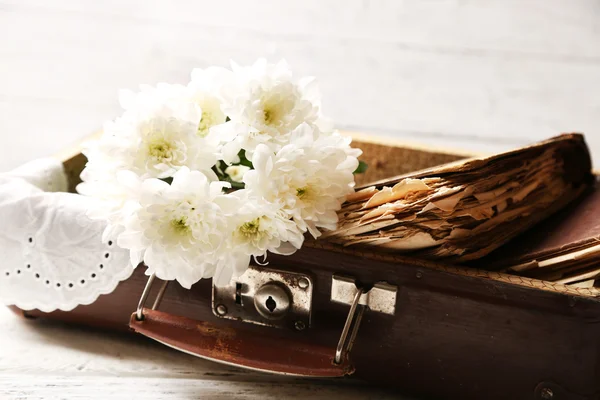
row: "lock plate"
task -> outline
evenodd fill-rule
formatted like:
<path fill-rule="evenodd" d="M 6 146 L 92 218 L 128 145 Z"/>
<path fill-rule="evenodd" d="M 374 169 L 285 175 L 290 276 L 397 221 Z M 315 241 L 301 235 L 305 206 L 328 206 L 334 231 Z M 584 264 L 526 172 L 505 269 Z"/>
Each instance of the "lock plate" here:
<path fill-rule="evenodd" d="M 254 265 L 250 265 L 244 274 L 237 278 L 232 279 L 229 285 L 221 287 L 213 285 L 212 296 L 212 306 L 213 312 L 217 317 L 236 320 L 265 326 L 303 330 L 310 326 L 313 286 L 313 281 L 310 276 L 305 274 L 272 269 Z"/>

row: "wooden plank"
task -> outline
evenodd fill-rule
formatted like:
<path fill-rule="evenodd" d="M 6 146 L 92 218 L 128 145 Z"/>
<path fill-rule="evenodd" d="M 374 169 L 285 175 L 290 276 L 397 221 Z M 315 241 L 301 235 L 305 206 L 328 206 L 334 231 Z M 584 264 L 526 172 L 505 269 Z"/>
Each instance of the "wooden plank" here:
<path fill-rule="evenodd" d="M 53 376 L 39 375 L 33 378 L 16 375 L 0 376 L 0 394 L 11 399 L 101 399 L 121 399 L 125 400 L 138 399 L 200 399 L 229 400 L 233 399 L 248 400 L 262 400 L 267 398 L 280 399 L 304 399 L 329 400 L 333 398 L 340 398 L 352 400 L 365 399 L 400 399 L 397 395 L 391 392 L 383 393 L 379 390 L 365 387 L 353 388 L 346 388 L 334 385 L 312 385 L 289 383 L 284 384 L 245 382 L 230 382 L 222 380 L 167 379 L 163 378 L 76 376 Z"/>
<path fill-rule="evenodd" d="M 29 143 L 39 130 L 49 129 L 53 139 L 42 140 L 41 147 L 60 141 L 64 144 L 99 127 L 102 121 L 118 115 L 117 88 L 161 81 L 186 82 L 191 67 L 226 63 L 231 57 L 247 64 L 260 55 L 288 58 L 298 73 L 318 75 L 322 83 L 326 111 L 343 129 L 383 131 L 406 138 L 421 138 L 442 143 L 473 143 L 473 151 L 480 146 L 510 148 L 564 131 L 588 131 L 592 147 L 600 149 L 600 136 L 593 134 L 600 121 L 600 98 L 595 95 L 600 84 L 597 54 L 598 31 L 593 29 L 598 18 L 597 5 L 582 0 L 562 9 L 559 2 L 487 2 L 487 7 L 454 1 L 398 5 L 394 1 L 368 6 L 354 0 L 340 13 L 333 3 L 319 8 L 315 2 L 295 3 L 286 8 L 274 3 L 262 3 L 251 10 L 245 5 L 158 5 L 140 8 L 138 2 L 86 3 L 63 1 L 53 5 L 4 1 L 0 17 L 0 32 L 11 39 L 0 43 L 0 97 L 10 104 L 0 127 Z M 40 110 L 28 109 L 30 103 L 60 107 L 60 111 L 37 118 L 17 118 L 22 114 L 36 115 Z M 223 17 L 222 7 L 231 8 L 231 17 Z M 16 165 L 3 160 L 3 167 Z"/>
<path fill-rule="evenodd" d="M 258 2 L 228 1 L 204 3 L 180 0 L 150 4 L 144 0 L 89 2 L 62 0 L 49 3 L 42 0 L 4 0 L 0 2 L 8 11 L 26 14 L 40 14 L 53 17 L 58 14 L 71 14 L 79 18 L 110 19 L 114 24 L 125 23 L 130 24 L 143 23 L 173 26 L 184 24 L 193 27 L 201 26 L 206 30 L 225 28 L 253 36 L 278 36 L 287 41 L 291 40 L 316 38 L 363 39 L 415 47 L 425 51 L 459 51 L 468 50 L 474 53 L 488 54 L 495 52 L 528 58 L 554 58 L 566 62 L 597 62 L 600 57 L 600 49 L 596 44 L 600 39 L 600 33 L 597 29 L 598 5 L 594 0 L 574 0 L 566 7 L 563 0 L 491 0 L 480 2 L 465 2 L 458 0 L 403 2 L 392 0 L 377 1 L 349 0 L 332 0 L 325 2 L 318 0 L 290 1 L 267 0 Z"/>
<path fill-rule="evenodd" d="M 0 329 L 4 332 L 0 337 L 0 397 L 15 399 L 62 398 L 131 399 L 135 398 L 152 399 L 180 398 L 185 396 L 220 399 L 262 399 L 267 397 L 284 398 L 330 398 L 335 394 L 349 399 L 380 398 L 397 398 L 393 393 L 351 382 L 312 380 L 263 374 L 242 370 L 193 357 L 173 350 L 146 339 L 139 335 L 117 334 L 68 326 L 50 321 L 26 320 L 17 317 L 4 308 L 0 308 Z"/>

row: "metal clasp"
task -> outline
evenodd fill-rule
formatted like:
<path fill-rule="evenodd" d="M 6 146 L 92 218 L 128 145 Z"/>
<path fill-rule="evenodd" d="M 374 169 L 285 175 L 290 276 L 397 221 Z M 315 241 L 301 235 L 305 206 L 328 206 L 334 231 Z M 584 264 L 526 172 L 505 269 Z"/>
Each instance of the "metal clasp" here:
<path fill-rule="evenodd" d="M 378 312 L 391 315 L 395 315 L 395 308 L 397 291 L 397 287 L 384 282 L 378 282 L 369 290 L 362 293 L 358 301 L 358 304 L 366 306 L 372 311 Z M 354 278 L 337 275 L 334 275 L 332 279 L 331 301 L 346 304 L 352 304 L 358 289 Z"/>
<path fill-rule="evenodd" d="M 311 323 L 313 284 L 312 277 L 303 273 L 278 270 L 251 265 L 241 277 L 233 279 L 227 286 L 220 287 L 213 285 L 212 300 L 213 313 L 220 318 L 232 319 L 254 324 L 279 328 L 289 328 L 297 330 L 303 330 L 309 327 Z"/>
<path fill-rule="evenodd" d="M 350 309 L 337 346 L 334 361 L 335 364 L 340 364 L 350 353 L 356 337 L 365 309 L 367 308 L 373 311 L 391 315 L 395 315 L 395 309 L 397 293 L 397 287 L 384 282 L 377 282 L 370 290 L 366 291 L 361 288 L 357 287 L 355 279 L 337 275 L 332 276 L 331 301 L 350 305 Z M 349 340 L 348 335 L 351 330 Z"/>

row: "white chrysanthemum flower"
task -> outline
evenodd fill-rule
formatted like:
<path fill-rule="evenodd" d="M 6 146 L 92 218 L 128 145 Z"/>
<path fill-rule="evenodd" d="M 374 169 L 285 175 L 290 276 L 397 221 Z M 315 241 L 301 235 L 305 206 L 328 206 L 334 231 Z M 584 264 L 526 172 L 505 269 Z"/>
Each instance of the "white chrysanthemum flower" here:
<path fill-rule="evenodd" d="M 275 64 L 268 64 L 263 58 L 250 67 L 242 67 L 232 64 L 234 76 L 233 82 L 223 91 L 223 111 L 232 120 L 216 128 L 219 136 L 229 138 L 223 149 L 223 155 L 226 162 L 234 160 L 240 150 L 244 148 L 250 157 L 255 148 L 260 144 L 267 144 L 276 151 L 289 142 L 290 132 L 303 123 L 317 124 L 320 118 L 320 96 L 316 82 L 310 78 L 295 81 L 285 60 Z"/>
<path fill-rule="evenodd" d="M 211 67 L 206 69 L 193 69 L 191 76 L 191 81 L 187 87 L 190 88 L 192 101 L 202 109 L 202 114 L 198 126 L 198 134 L 203 137 L 208 135 L 212 127 L 226 122 L 227 115 L 221 110 L 221 98 L 220 94 L 224 86 L 232 80 L 231 71 L 221 68 L 215 67 Z"/>
<path fill-rule="evenodd" d="M 233 182 L 237 182 L 239 183 L 243 182 L 243 178 L 246 172 L 250 170 L 250 167 L 249 167 L 242 165 L 234 165 L 227 167 L 224 172 L 226 173 Z"/>
<path fill-rule="evenodd" d="M 233 227 L 232 242 L 232 248 L 254 257 L 264 256 L 267 251 L 279 254 L 291 254 L 301 247 L 303 240 L 303 236 L 297 226 L 281 208 L 276 204 L 266 202 L 261 199 L 249 197 L 250 191 L 243 189 L 233 194 L 240 199 L 241 208 L 230 218 Z"/>
<path fill-rule="evenodd" d="M 317 228 L 335 229 L 338 221 L 337 212 L 346 196 L 354 190 L 354 172 L 359 164 L 357 158 L 362 151 L 349 147 L 351 139 L 337 134 L 320 134 L 317 130 L 306 124 L 302 124 L 292 133 L 291 143 L 275 153 L 267 146 L 261 145 L 256 148 L 252 161 L 255 169 L 247 172 L 244 179 L 247 188 L 252 195 L 262 197 L 267 201 L 279 205 L 298 225 L 304 231 L 309 230 L 314 237 L 318 237 L 320 233 Z"/>
<path fill-rule="evenodd" d="M 223 194 L 223 189 L 229 185 L 223 182 L 210 182 L 206 176 L 200 172 L 183 167 L 174 175 L 171 185 L 157 179 L 146 179 L 139 186 L 140 193 L 137 207 L 124 211 L 128 213 L 120 218 L 124 231 L 118 235 L 117 242 L 119 246 L 130 250 L 132 264 L 136 265 L 142 261 L 148 266 L 148 273 L 154 273 L 159 278 L 165 280 L 176 280 L 184 287 L 188 288 L 201 278 L 211 276 L 220 256 L 220 252 L 227 246 L 227 240 L 231 233 L 228 217 L 239 209 L 239 198 L 231 195 Z"/>
<path fill-rule="evenodd" d="M 123 221 L 125 217 L 138 208 L 142 181 L 139 176 L 130 171 L 122 170 L 113 175 L 103 177 L 103 179 L 89 182 L 84 182 L 78 185 L 77 190 L 82 194 L 96 197 L 105 201 L 95 203 L 87 212 L 88 217 L 95 219 L 106 220 L 108 223 L 102 237 L 103 242 L 107 242 L 109 237 L 114 237 L 123 231 Z"/>
<path fill-rule="evenodd" d="M 191 82 L 187 86 L 160 84 L 155 87 L 142 85 L 140 92 L 122 91 L 120 98 L 124 111 L 122 116 L 105 125 L 102 137 L 83 153 L 89 158 L 78 191 L 106 200 L 90 212 L 92 217 L 107 219 L 108 225 L 104 237 L 116 236 L 118 245 L 130 250 L 132 264 L 145 263 L 149 272 L 165 280 L 175 279 L 188 288 L 199 279 L 212 277 L 215 284 L 223 285 L 246 270 L 252 258 L 266 257 L 268 252 L 287 255 L 302 247 L 305 231 L 318 238 L 320 228 L 335 229 L 337 222 L 337 213 L 346 195 L 352 192 L 360 150 L 350 148 L 350 140 L 334 132 L 320 113 L 320 95 L 315 80 L 308 78 L 295 81 L 285 61 L 274 65 L 260 60 L 250 67 L 233 66 L 233 71 L 217 68 L 193 70 Z M 241 154 L 242 149 L 253 164 L 253 170 Z M 245 189 L 232 191 L 231 186 L 240 187 L 243 181 Z"/>
<path fill-rule="evenodd" d="M 203 138 L 197 135 L 197 124 L 202 114 L 201 109 L 192 103 L 182 103 L 176 110 L 169 107 L 158 108 L 148 116 L 145 109 L 141 114 L 145 118 L 138 120 L 134 120 L 124 117 L 106 125 L 98 146 L 117 164 L 116 168 L 130 170 L 144 178 L 149 177 L 164 178 L 171 177 L 179 168 L 186 166 L 191 169 L 208 172 L 217 161 L 218 147 L 218 142 L 211 137 Z"/>
<path fill-rule="evenodd" d="M 171 178 L 177 170 L 184 166 L 204 172 L 214 178 L 211 168 L 217 161 L 218 148 L 216 143 L 197 136 L 196 125 L 190 122 L 165 116 L 158 115 L 150 119 L 132 123 L 122 119 L 105 125 L 103 135 L 92 147 L 83 150 L 89 161 L 81 176 L 84 183 L 79 187 L 80 193 L 85 194 L 99 193 L 114 181 L 116 172 L 123 170 L 131 171 L 143 178 Z M 106 193 L 102 198 L 111 198 Z"/>
<path fill-rule="evenodd" d="M 145 87 L 137 94 L 122 92 L 121 100 L 126 110 L 123 116 L 105 124 L 102 137 L 83 151 L 89 160 L 81 176 L 84 183 L 77 188 L 81 193 L 111 199 L 116 195 L 114 185 L 118 171 L 128 170 L 143 178 L 169 178 L 179 169 L 185 166 L 191 169 L 201 171 L 213 179 L 217 179 L 211 169 L 217 161 L 219 150 L 219 142 L 214 136 L 200 137 L 196 131 L 203 111 L 190 100 L 188 88 L 181 86 L 161 84 L 157 88 Z"/>
<path fill-rule="evenodd" d="M 216 144 L 197 137 L 196 125 L 191 122 L 158 116 L 149 120 L 140 122 L 137 127 L 137 133 L 128 144 L 126 157 L 131 163 L 122 166 L 141 175 L 162 178 L 171 177 L 180 168 L 184 166 L 197 170 L 209 171 L 217 160 L 217 151 Z"/>
<path fill-rule="evenodd" d="M 241 208 L 228 219 L 232 230 L 228 251 L 222 253 L 221 259 L 215 268 L 213 282 L 217 285 L 224 285 L 230 282 L 231 278 L 239 276 L 248 268 L 251 258 L 267 257 L 267 252 L 286 255 L 292 254 L 301 247 L 305 238 L 295 222 L 276 204 L 267 203 L 257 198 L 250 198 L 248 190 L 239 190 L 232 194 L 240 199 Z"/>

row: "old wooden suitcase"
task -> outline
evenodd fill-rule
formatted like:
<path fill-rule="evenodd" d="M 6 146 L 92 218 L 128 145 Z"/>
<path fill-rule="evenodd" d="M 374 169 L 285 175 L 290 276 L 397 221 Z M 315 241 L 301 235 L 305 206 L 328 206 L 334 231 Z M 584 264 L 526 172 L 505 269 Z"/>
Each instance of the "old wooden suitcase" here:
<path fill-rule="evenodd" d="M 459 267 L 407 257 L 349 249 L 316 241 L 291 257 L 270 256 L 268 266 L 254 266 L 243 278 L 225 288 L 213 288 L 210 281 L 202 280 L 189 291 L 174 283 L 151 282 L 140 267 L 111 294 L 101 296 L 93 304 L 78 307 L 70 312 L 15 311 L 27 317 L 45 317 L 109 329 L 134 330 L 181 351 L 226 363 L 269 372 L 315 377 L 339 377 L 347 375 L 381 385 L 397 386 L 401 392 L 436 398 L 471 399 L 600 399 L 600 302 L 596 288 L 578 288 L 468 267 Z M 465 155 L 429 150 L 358 136 L 356 140 L 371 168 L 362 181 L 370 181 L 459 159 Z M 86 159 L 76 152 L 63 155 L 73 188 Z M 288 311 L 281 315 L 268 315 L 276 303 Z"/>

